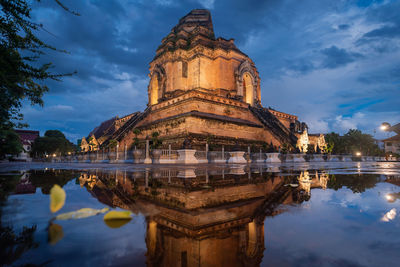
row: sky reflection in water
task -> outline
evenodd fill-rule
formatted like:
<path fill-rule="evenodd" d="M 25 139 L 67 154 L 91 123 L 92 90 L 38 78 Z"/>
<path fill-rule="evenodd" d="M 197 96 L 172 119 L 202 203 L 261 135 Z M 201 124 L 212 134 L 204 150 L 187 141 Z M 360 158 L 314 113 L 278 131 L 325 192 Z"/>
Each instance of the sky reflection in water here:
<path fill-rule="evenodd" d="M 80 264 L 87 266 L 194 266 L 310 266 L 394 266 L 399 260 L 400 241 L 396 238 L 400 233 L 400 221 L 398 217 L 400 210 L 400 175 L 375 174 L 386 170 L 376 169 L 374 174 L 358 174 L 353 172 L 316 170 L 302 171 L 287 170 L 283 172 L 260 167 L 250 168 L 244 166 L 239 168 L 187 169 L 141 169 L 136 172 L 116 170 L 57 170 L 20 172 L 1 176 L 1 237 L 6 245 L 2 250 L 0 263 L 18 265 L 30 263 L 52 266 L 72 266 Z M 83 208 L 101 209 L 105 207 L 118 210 L 127 209 L 134 213 L 132 220 L 118 228 L 111 228 L 104 223 L 103 214 L 83 219 L 50 222 L 54 216 L 49 209 L 49 190 L 55 182 L 64 188 L 67 195 L 66 204 L 57 214 L 73 211 Z M 49 244 L 49 226 L 58 237 Z M 21 237 L 13 247 L 10 237 L 13 233 Z M 22 233 L 23 227 L 33 228 Z"/>

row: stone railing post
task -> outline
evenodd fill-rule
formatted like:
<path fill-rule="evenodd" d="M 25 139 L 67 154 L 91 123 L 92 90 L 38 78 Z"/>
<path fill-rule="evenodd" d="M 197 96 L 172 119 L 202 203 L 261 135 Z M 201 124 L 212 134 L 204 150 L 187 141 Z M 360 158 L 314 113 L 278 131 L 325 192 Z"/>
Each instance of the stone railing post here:
<path fill-rule="evenodd" d="M 224 152 L 224 145 L 222 145 L 222 158 L 220 159 L 224 160 L 225 159 Z"/>
<path fill-rule="evenodd" d="M 149 156 L 149 140 L 146 140 L 146 149 L 145 154 L 146 152 L 146 157 L 144 161 L 145 164 L 151 164 L 152 162 L 151 158 Z"/>
<path fill-rule="evenodd" d="M 169 144 L 168 149 L 168 159 L 171 159 L 171 144 Z"/>
<path fill-rule="evenodd" d="M 118 161 L 119 157 L 119 145 L 117 142 L 116 151 L 116 161 Z"/>
<path fill-rule="evenodd" d="M 127 158 L 127 147 L 125 143 L 124 148 L 124 159 L 126 162 Z"/>
<path fill-rule="evenodd" d="M 145 187 L 148 188 L 149 184 L 148 186 L 149 176 L 149 169 L 146 168 L 145 173 Z"/>

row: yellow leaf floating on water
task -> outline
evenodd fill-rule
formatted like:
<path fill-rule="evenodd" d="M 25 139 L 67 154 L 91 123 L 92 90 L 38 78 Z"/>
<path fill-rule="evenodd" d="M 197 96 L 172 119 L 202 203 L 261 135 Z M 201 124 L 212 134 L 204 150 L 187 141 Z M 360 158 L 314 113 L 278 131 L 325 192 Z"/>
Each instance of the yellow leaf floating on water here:
<path fill-rule="evenodd" d="M 55 220 L 60 220 L 79 219 L 86 218 L 97 215 L 101 213 L 105 213 L 106 212 L 110 209 L 106 207 L 106 208 L 101 209 L 101 210 L 89 208 L 83 208 L 76 211 L 64 213 L 60 214 L 55 217 Z"/>
<path fill-rule="evenodd" d="M 104 220 L 110 220 L 127 219 L 131 219 L 131 214 L 133 214 L 129 211 L 110 211 L 104 216 Z"/>
<path fill-rule="evenodd" d="M 59 185 L 56 184 L 51 188 L 50 193 L 50 208 L 51 212 L 55 213 L 56 212 L 62 208 L 65 202 L 66 197 L 66 193 L 65 192 Z"/>
<path fill-rule="evenodd" d="M 51 223 L 48 229 L 48 240 L 51 245 L 55 245 L 58 242 L 64 237 L 63 230 L 62 226 L 57 224 Z"/>
<path fill-rule="evenodd" d="M 132 213 L 129 211 L 110 211 L 104 216 L 104 220 L 107 226 L 108 226 L 111 228 L 118 228 L 124 225 L 130 221 L 132 219 L 131 216 Z"/>
<path fill-rule="evenodd" d="M 113 228 L 119 228 L 128 223 L 131 219 L 131 218 L 127 219 L 117 219 L 109 220 L 105 220 L 105 223 L 108 227 Z"/>

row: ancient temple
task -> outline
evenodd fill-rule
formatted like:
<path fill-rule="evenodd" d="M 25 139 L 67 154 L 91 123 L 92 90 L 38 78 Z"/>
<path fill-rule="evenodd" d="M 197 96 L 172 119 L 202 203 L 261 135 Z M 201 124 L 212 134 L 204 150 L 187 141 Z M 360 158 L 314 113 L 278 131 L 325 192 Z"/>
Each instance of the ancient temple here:
<path fill-rule="evenodd" d="M 162 41 L 156 52 L 154 59 L 150 63 L 149 73 L 150 81 L 148 87 L 148 105 L 145 111 L 133 113 L 119 127 L 115 127 L 105 135 L 96 137 L 103 139 L 100 145 L 107 144 L 107 140 L 114 139 L 118 141 L 120 147 L 125 146 L 130 147 L 135 137 L 142 141 L 150 137 L 157 132 L 164 145 L 171 145 L 176 148 L 181 146 L 185 139 L 190 138 L 194 147 L 210 143 L 217 145 L 233 146 L 236 142 L 243 146 L 269 144 L 281 147 L 284 143 L 295 148 L 299 137 L 307 128 L 307 124 L 299 122 L 297 116 L 263 107 L 261 102 L 260 77 L 254 62 L 244 53 L 236 47 L 233 39 L 215 38 L 210 11 L 202 9 L 196 9 L 180 19 L 178 23 Z"/>

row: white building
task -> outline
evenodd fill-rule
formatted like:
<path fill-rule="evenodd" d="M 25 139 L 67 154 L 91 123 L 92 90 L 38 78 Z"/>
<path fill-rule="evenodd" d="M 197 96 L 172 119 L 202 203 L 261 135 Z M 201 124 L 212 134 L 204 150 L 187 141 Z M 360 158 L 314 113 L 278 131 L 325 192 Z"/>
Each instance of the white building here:
<path fill-rule="evenodd" d="M 15 159 L 17 160 L 24 161 L 30 161 L 32 160 L 30 156 L 31 147 L 35 139 L 39 137 L 39 131 L 25 130 L 15 130 L 15 131 L 20 137 L 21 142 L 23 146 L 24 151 L 19 154 Z"/>
<path fill-rule="evenodd" d="M 382 140 L 384 143 L 384 148 L 386 153 L 393 153 L 400 154 L 400 134 L 398 134 L 394 136 L 386 139 Z"/>

